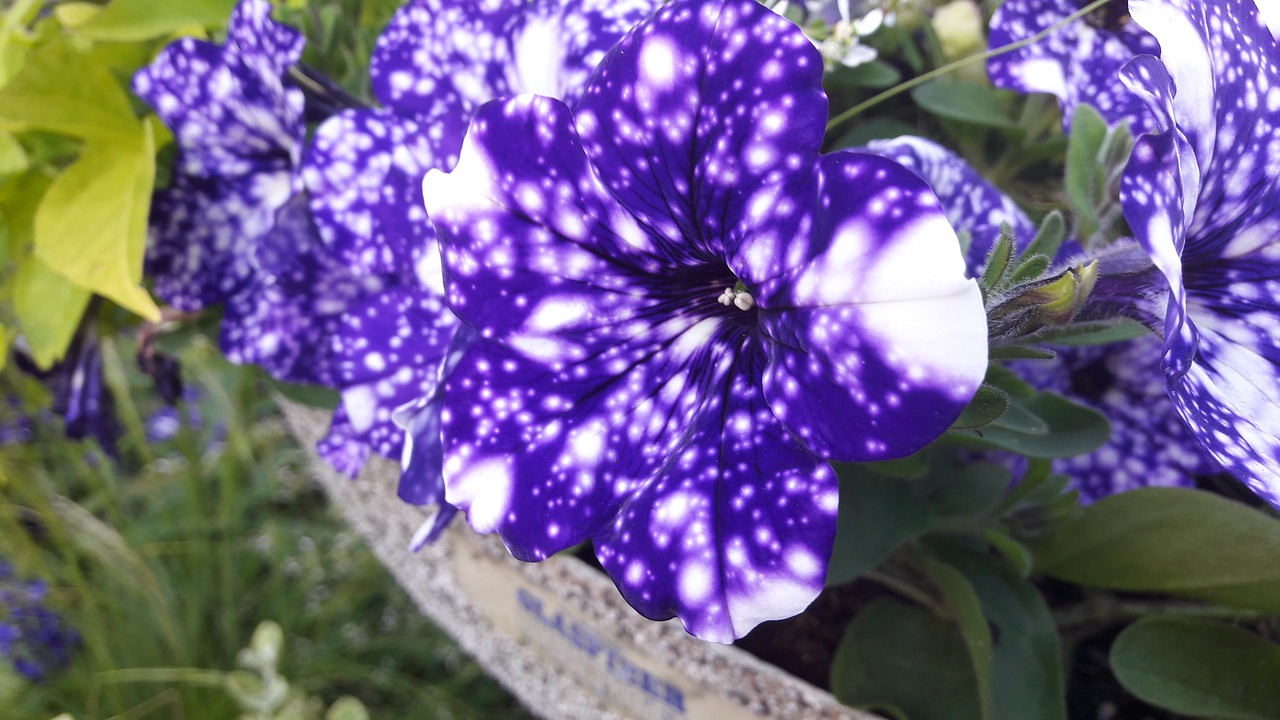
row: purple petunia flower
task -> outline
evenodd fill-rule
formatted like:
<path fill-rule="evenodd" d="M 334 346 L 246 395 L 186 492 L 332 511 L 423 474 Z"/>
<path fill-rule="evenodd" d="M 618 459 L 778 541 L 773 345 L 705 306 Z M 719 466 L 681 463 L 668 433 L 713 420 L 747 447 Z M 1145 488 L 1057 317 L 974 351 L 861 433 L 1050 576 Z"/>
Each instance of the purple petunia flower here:
<path fill-rule="evenodd" d="M 48 370 L 42 370 L 22 352 L 14 353 L 16 365 L 24 371 L 44 382 L 53 398 L 52 412 L 63 419 L 65 434 L 72 439 L 79 440 L 92 437 L 108 456 L 115 458 L 118 454 L 118 443 L 123 431 L 116 413 L 114 399 L 104 380 L 100 347 L 95 333 L 87 332 L 75 340 L 63 360 Z M 26 430 L 29 435 L 32 428 L 28 424 Z"/>
<path fill-rule="evenodd" d="M 1276 179 L 1280 174 L 1280 48 L 1262 22 L 1253 0 L 1222 0 L 1212 3 L 1183 0 L 1132 0 L 1132 18 L 1171 50 L 1160 57 L 1141 56 L 1125 67 L 1124 81 L 1147 100 L 1162 132 L 1139 138 L 1121 182 L 1121 201 L 1130 226 L 1169 283 L 1163 365 L 1173 403 L 1203 445 L 1226 468 L 1272 504 L 1280 507 L 1280 373 L 1276 340 L 1278 324 L 1280 205 Z"/>
<path fill-rule="evenodd" d="M 44 606 L 47 587 L 42 581 L 22 581 L 15 577 L 12 568 L 0 559 L 0 652 L 20 674 L 32 681 L 42 681 L 68 664 L 73 650 L 80 644 L 79 635 L 56 613 Z"/>
<path fill-rule="evenodd" d="M 966 278 L 956 238 L 928 187 L 906 169 L 881 157 L 847 152 L 819 156 L 827 114 L 821 58 L 799 29 L 751 0 L 683 0 L 667 5 L 629 34 L 600 64 L 575 112 L 560 102 L 531 95 L 485 105 L 472 123 L 455 171 L 432 171 L 425 181 L 426 204 L 440 237 L 450 306 L 479 335 L 445 382 L 444 463 L 448 497 L 480 532 L 498 531 L 515 557 L 534 561 L 590 538 L 603 565 L 632 607 L 651 619 L 677 617 L 698 637 L 727 643 L 763 621 L 801 612 L 821 590 L 834 535 L 838 493 L 827 459 L 876 460 L 912 453 L 948 427 L 975 391 L 986 369 L 986 321 L 977 284 Z"/>
<path fill-rule="evenodd" d="M 1060 100 L 1067 130 L 1077 106 L 1082 103 L 1092 105 L 1111 125 L 1128 121 L 1135 133 L 1153 129 L 1152 120 L 1142 101 L 1117 81 L 1120 68 L 1138 54 L 1159 52 L 1155 39 L 1128 18 L 1123 0 L 1115 0 L 1086 18 L 1066 24 L 1037 43 L 991 58 L 988 62 L 988 74 L 996 86 L 1025 93 L 1050 93 Z M 994 49 L 1028 38 L 1060 22 L 1083 8 L 1091 0 L 1006 0 L 991 19 L 989 45 Z"/>
<path fill-rule="evenodd" d="M 343 271 L 377 279 L 384 287 L 344 313 L 328 334 L 334 369 L 333 384 L 342 390 L 342 405 L 318 451 L 339 469 L 353 475 L 361 468 L 370 447 L 384 456 L 406 458 L 399 496 L 414 505 L 444 501 L 439 469 L 439 372 L 458 322 L 445 307 L 438 246 L 424 204 L 421 179 L 428 169 L 452 167 L 475 107 L 492 98 L 533 90 L 575 100 L 600 57 L 632 26 L 657 6 L 657 0 L 494 0 L 464 3 L 415 0 L 399 10 L 380 38 L 371 62 L 372 85 L 384 109 L 347 111 L 323 123 L 304 159 L 302 172 L 322 246 Z M 415 400 L 401 417 L 416 440 L 405 448 L 405 431 L 392 420 L 394 409 Z M 436 533 L 454 512 L 448 507 L 437 518 Z"/>
<path fill-rule="evenodd" d="M 152 207 L 147 267 L 158 295 L 180 310 L 195 310 L 228 300 L 249 285 L 253 271 L 250 255 L 259 238 L 273 226 L 275 213 L 289 198 L 304 135 L 302 91 L 285 84 L 281 77 L 302 53 L 303 39 L 298 32 L 270 20 L 271 4 L 263 0 L 241 0 L 231 18 L 224 47 L 186 37 L 168 45 L 152 63 L 135 74 L 132 89 L 152 106 L 173 132 L 180 153 L 170 187 L 157 193 Z"/>

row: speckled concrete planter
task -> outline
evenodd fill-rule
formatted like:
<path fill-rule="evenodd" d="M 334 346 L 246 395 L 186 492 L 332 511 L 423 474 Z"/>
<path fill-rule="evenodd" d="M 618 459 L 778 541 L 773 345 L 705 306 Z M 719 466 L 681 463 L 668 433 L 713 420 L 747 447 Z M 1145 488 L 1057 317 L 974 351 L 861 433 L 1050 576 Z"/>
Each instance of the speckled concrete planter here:
<path fill-rule="evenodd" d="M 424 519 L 423 512 L 399 501 L 394 494 L 399 469 L 391 462 L 373 461 L 357 481 L 347 480 L 313 455 L 314 474 L 343 514 L 423 611 L 457 640 L 483 667 L 535 713 L 546 718 L 630 718 L 738 720 L 748 718 L 841 718 L 851 720 L 879 720 L 845 707 L 828 694 L 736 648 L 701 642 L 688 636 L 675 621 L 656 623 L 642 618 L 625 603 L 607 578 L 573 558 L 556 557 L 533 565 L 513 560 L 496 537 L 473 534 L 460 519 L 433 545 L 415 554 L 406 549 Z M 327 429 L 329 413 L 280 400 L 292 433 L 309 448 Z"/>

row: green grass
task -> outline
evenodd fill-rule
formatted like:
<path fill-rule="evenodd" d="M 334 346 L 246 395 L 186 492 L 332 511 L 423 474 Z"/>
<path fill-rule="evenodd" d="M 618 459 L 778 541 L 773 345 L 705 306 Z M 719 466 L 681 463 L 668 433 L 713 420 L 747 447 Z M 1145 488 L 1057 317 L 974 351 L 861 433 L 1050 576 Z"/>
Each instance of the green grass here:
<path fill-rule="evenodd" d="M 241 710 L 209 671 L 231 671 L 260 621 L 273 620 L 285 630 L 279 671 L 296 688 L 328 705 L 344 694 L 359 697 L 374 718 L 525 718 L 527 714 L 423 616 L 352 533 L 343 527 L 305 471 L 305 454 L 287 434 L 258 371 L 226 365 L 206 341 L 196 339 L 184 351 L 185 379 L 200 390 L 201 427 L 185 427 L 174 439 L 151 447 L 141 435 L 141 419 L 156 407 L 141 377 L 131 371 L 127 348 L 108 343 L 104 348 L 107 370 L 129 430 L 119 463 L 107 459 L 94 444 L 66 441 L 55 418 L 40 423 L 36 442 L 0 448 L 0 551 L 23 575 L 48 580 L 52 602 L 84 639 L 71 667 L 48 683 L 20 686 L 11 697 L 0 697 L 6 720 L 45 720 L 65 711 L 79 720 L 169 718 L 188 720 L 236 718 Z M 0 391 L 38 397 L 40 391 L 10 367 L 0 374 Z"/>

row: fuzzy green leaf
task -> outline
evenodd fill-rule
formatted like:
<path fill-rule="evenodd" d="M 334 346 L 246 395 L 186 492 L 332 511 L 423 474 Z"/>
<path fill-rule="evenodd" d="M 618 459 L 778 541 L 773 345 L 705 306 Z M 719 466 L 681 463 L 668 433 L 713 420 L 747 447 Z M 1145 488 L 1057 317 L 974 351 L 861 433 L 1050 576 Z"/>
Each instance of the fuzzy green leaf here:
<path fill-rule="evenodd" d="M 1138 592 L 1162 592 L 1271 613 L 1280 613 L 1280 523 L 1272 516 L 1223 497 L 1189 489 L 1151 487 L 1113 495 L 1087 506 L 1079 515 L 1055 527 L 1053 532 L 1029 543 L 1040 571 L 1078 584 Z"/>
<path fill-rule="evenodd" d="M 1127 690 L 1147 702 L 1183 715 L 1236 720 L 1273 720 L 1280 717 L 1280 646 L 1243 629 L 1206 619 L 1167 617 L 1148 617 L 1130 626 L 1117 637 L 1111 649 L 1110 662 L 1116 677 Z"/>
<path fill-rule="evenodd" d="M 867 465 L 838 463 L 836 468 L 841 480 L 840 489 L 839 519 L 832 557 L 828 570 L 827 585 L 848 582 L 876 567 L 896 548 L 927 530 L 931 518 L 929 506 L 904 480 L 884 477 L 872 471 Z"/>
<path fill-rule="evenodd" d="M 981 434 L 952 432 L 947 435 L 973 446 L 999 448 L 1031 457 L 1070 457 L 1092 451 L 1106 442 L 1110 435 L 1110 426 L 1105 417 L 1096 411 L 1054 393 L 1042 392 L 1030 398 L 1012 398 L 1007 411 L 999 420 L 981 428 Z"/>
<path fill-rule="evenodd" d="M 992 635 L 976 591 L 963 574 L 946 564 L 924 555 L 920 560 L 920 567 L 941 590 L 943 595 L 964 640 L 976 682 L 980 714 L 984 720 L 994 720 L 991 692 L 993 642 Z"/>
<path fill-rule="evenodd" d="M 989 84 L 940 79 L 922 85 L 912 90 L 912 97 L 919 106 L 935 115 L 984 127 L 1007 129 L 1016 129 L 1019 125 L 1005 112 L 1012 94 L 993 88 Z"/>
<path fill-rule="evenodd" d="M 992 647 L 990 663 L 991 675 L 991 716 L 996 719 L 1015 718 L 1034 718 L 1038 720 L 1066 720 L 1065 685 L 1061 644 L 1053 619 L 1043 598 L 1034 585 L 995 557 L 958 543 L 935 543 L 931 545 L 934 555 L 965 580 L 977 598 L 990 629 Z"/>
<path fill-rule="evenodd" d="M 1065 176 L 1065 188 L 1077 225 L 1077 233 L 1082 238 L 1088 238 L 1099 229 L 1101 221 L 1097 213 L 1099 195 L 1105 184 L 1105 169 L 1100 162 L 1099 154 L 1105 142 L 1108 130 L 1106 122 L 1096 110 L 1087 104 L 1080 104 L 1073 115 L 1070 136 L 1068 143 Z"/>
<path fill-rule="evenodd" d="M 1005 411 L 1009 402 L 1008 394 L 993 385 L 982 384 L 973 398 L 953 424 L 951 429 L 971 429 L 981 427 L 998 419 Z"/>
<path fill-rule="evenodd" d="M 964 642 L 955 628 L 923 609 L 888 598 L 879 598 L 866 605 L 848 627 L 833 659 L 830 682 L 833 693 L 843 702 L 852 706 L 873 708 L 887 706 L 898 708 L 913 720 L 978 720 L 981 716 L 976 682 Z"/>

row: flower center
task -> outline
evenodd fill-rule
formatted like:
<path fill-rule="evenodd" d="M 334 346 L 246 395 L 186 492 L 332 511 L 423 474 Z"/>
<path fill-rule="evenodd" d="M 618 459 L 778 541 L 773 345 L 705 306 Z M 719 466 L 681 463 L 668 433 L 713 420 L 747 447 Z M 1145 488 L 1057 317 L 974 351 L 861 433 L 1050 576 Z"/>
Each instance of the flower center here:
<path fill-rule="evenodd" d="M 738 281 L 734 287 L 725 289 L 717 299 L 720 304 L 727 306 L 733 306 L 743 311 L 749 311 L 755 307 L 755 300 L 742 281 Z"/>

